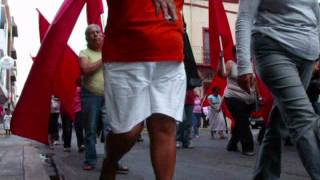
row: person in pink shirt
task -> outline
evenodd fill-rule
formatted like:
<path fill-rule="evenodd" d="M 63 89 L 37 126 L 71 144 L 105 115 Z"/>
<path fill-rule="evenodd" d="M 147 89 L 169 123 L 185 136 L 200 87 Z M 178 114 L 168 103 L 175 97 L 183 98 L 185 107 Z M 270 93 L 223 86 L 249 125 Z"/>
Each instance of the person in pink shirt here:
<path fill-rule="evenodd" d="M 201 112 L 202 114 L 201 107 L 202 109 L 201 104 L 201 100 L 198 94 L 195 94 L 194 100 L 194 104 L 192 118 L 193 135 L 194 137 L 198 138 L 199 136 L 199 130 L 201 123 Z"/>

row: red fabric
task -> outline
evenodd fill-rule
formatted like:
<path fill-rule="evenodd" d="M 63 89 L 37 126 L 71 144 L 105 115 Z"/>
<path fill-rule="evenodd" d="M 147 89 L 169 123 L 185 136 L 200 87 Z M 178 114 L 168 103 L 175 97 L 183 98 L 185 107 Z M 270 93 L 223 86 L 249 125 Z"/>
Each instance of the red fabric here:
<path fill-rule="evenodd" d="M 103 30 L 103 28 L 101 20 L 101 14 L 104 12 L 102 0 L 87 0 L 86 8 L 87 14 L 87 23 L 90 24 L 96 24 L 100 26 L 101 30 Z"/>
<path fill-rule="evenodd" d="M 65 0 L 59 10 L 47 32 L 44 37 L 36 59 L 33 64 L 28 77 L 17 105 L 13 114 L 11 125 L 12 125 L 12 132 L 17 135 L 32 139 L 43 143 L 48 144 L 48 127 L 50 108 L 51 96 L 56 73 L 60 63 L 61 64 L 63 55 L 67 46 L 67 42 L 70 35 L 83 6 L 84 6 L 85 0 Z"/>
<path fill-rule="evenodd" d="M 183 26 L 181 12 L 183 4 L 183 0 L 175 0 L 177 6 L 178 18 L 177 23 L 170 23 L 164 20 L 163 14 L 156 16 L 155 8 L 151 0 L 115 0 L 111 1 L 108 1 L 108 19 L 102 56 L 104 61 L 130 62 L 153 61 L 183 61 Z"/>
<path fill-rule="evenodd" d="M 73 107 L 74 105 L 74 99 L 76 91 L 76 86 L 77 86 L 76 82 L 80 76 L 80 67 L 79 67 L 77 55 L 68 45 L 63 55 L 62 62 L 58 66 L 54 83 L 53 91 L 53 95 L 59 97 L 63 113 L 64 112 L 69 116 L 71 120 L 75 120 L 75 112 Z M 39 16 L 39 24 L 40 40 L 42 41 L 44 36 L 48 29 L 50 24 L 49 23 L 42 14 L 38 10 Z"/>
<path fill-rule="evenodd" d="M 228 21 L 223 5 L 222 0 L 209 0 L 209 26 L 210 48 L 210 52 L 211 66 L 214 71 L 217 71 L 217 68 L 219 63 L 220 51 L 221 51 L 219 43 L 219 36 L 223 37 L 222 38 L 222 43 L 224 56 L 224 60 L 226 61 L 231 59 L 234 60 L 235 58 L 233 52 L 233 47 L 234 45 L 229 25 Z"/>
<path fill-rule="evenodd" d="M 185 103 L 187 105 L 194 105 L 194 102 L 196 95 L 195 93 L 192 88 L 191 90 L 187 90 L 186 94 Z"/>

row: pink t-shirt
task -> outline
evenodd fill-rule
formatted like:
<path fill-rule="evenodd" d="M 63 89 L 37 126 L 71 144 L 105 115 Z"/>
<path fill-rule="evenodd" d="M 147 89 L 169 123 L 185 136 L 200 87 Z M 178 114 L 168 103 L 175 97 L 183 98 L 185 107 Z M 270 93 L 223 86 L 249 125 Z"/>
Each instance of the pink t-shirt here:
<path fill-rule="evenodd" d="M 197 95 L 194 100 L 194 104 L 193 113 L 201 113 L 201 100 Z"/>
<path fill-rule="evenodd" d="M 74 99 L 74 112 L 78 112 L 81 111 L 81 106 L 80 91 L 81 91 L 80 88 L 81 87 L 77 87 L 76 89 L 76 93 Z"/>

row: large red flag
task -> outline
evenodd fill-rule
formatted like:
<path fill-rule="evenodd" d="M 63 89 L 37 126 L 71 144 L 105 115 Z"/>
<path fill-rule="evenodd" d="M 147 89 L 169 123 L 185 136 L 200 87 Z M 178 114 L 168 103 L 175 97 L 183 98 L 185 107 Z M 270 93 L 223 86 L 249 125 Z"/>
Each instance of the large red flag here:
<path fill-rule="evenodd" d="M 101 20 L 101 14 L 104 12 L 102 0 L 87 0 L 86 8 L 87 10 L 87 23 L 90 24 L 96 24 L 100 26 L 101 30 L 103 30 L 103 28 Z"/>
<path fill-rule="evenodd" d="M 80 74 L 80 67 L 79 67 L 77 54 L 67 45 L 65 50 L 61 61 L 58 66 L 54 83 L 53 92 L 54 95 L 60 98 L 61 106 L 62 104 L 62 109 L 73 121 L 75 117 L 74 108 L 74 98 L 76 90 L 77 82 L 79 78 Z M 39 16 L 39 24 L 40 40 L 42 41 L 45 34 L 50 25 L 43 15 L 38 10 Z"/>
<path fill-rule="evenodd" d="M 209 26 L 210 48 L 210 56 L 211 66 L 214 71 L 217 71 L 221 51 L 219 43 L 219 36 L 221 36 L 224 59 L 227 60 L 233 60 L 235 59 L 233 51 L 234 44 L 233 41 L 229 25 L 225 10 L 224 9 L 222 0 L 209 0 Z"/>
<path fill-rule="evenodd" d="M 12 125 L 12 132 L 17 135 L 36 140 L 43 143 L 48 144 L 48 127 L 51 97 L 53 85 L 58 66 L 61 62 L 63 54 L 67 46 L 68 39 L 83 7 L 86 0 L 65 0 L 59 10 L 43 39 L 41 46 L 29 74 L 21 95 L 13 114 L 11 125 Z"/>

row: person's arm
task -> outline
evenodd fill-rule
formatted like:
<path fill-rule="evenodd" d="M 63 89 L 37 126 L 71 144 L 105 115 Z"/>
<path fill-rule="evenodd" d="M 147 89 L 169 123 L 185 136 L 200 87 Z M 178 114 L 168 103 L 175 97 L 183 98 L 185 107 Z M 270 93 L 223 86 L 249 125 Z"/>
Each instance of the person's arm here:
<path fill-rule="evenodd" d="M 320 45 L 320 9 L 319 5 L 320 7 L 320 2 L 318 3 L 317 1 L 316 4 L 314 8 L 315 8 L 315 10 L 317 21 L 318 36 L 319 43 Z M 320 54 L 319 53 L 319 57 L 318 60 L 320 58 Z"/>
<path fill-rule="evenodd" d="M 103 64 L 101 59 L 100 59 L 94 63 L 91 63 L 88 59 L 87 57 L 81 56 L 79 58 L 79 62 L 80 68 L 83 74 L 86 75 L 90 74 L 96 71 L 101 68 Z"/>
<path fill-rule="evenodd" d="M 240 2 L 237 20 L 236 21 L 236 35 L 237 49 L 238 79 L 238 83 L 241 88 L 249 93 L 250 93 L 250 87 L 252 87 L 254 83 L 253 69 L 251 61 L 251 38 L 253 22 L 258 11 L 259 3 L 260 5 L 261 0 L 241 0 Z"/>
<path fill-rule="evenodd" d="M 156 14 L 157 16 L 160 15 L 161 10 L 165 19 L 165 20 L 175 22 L 178 18 L 176 9 L 176 5 L 174 0 L 152 0 L 154 5 L 156 9 Z"/>

